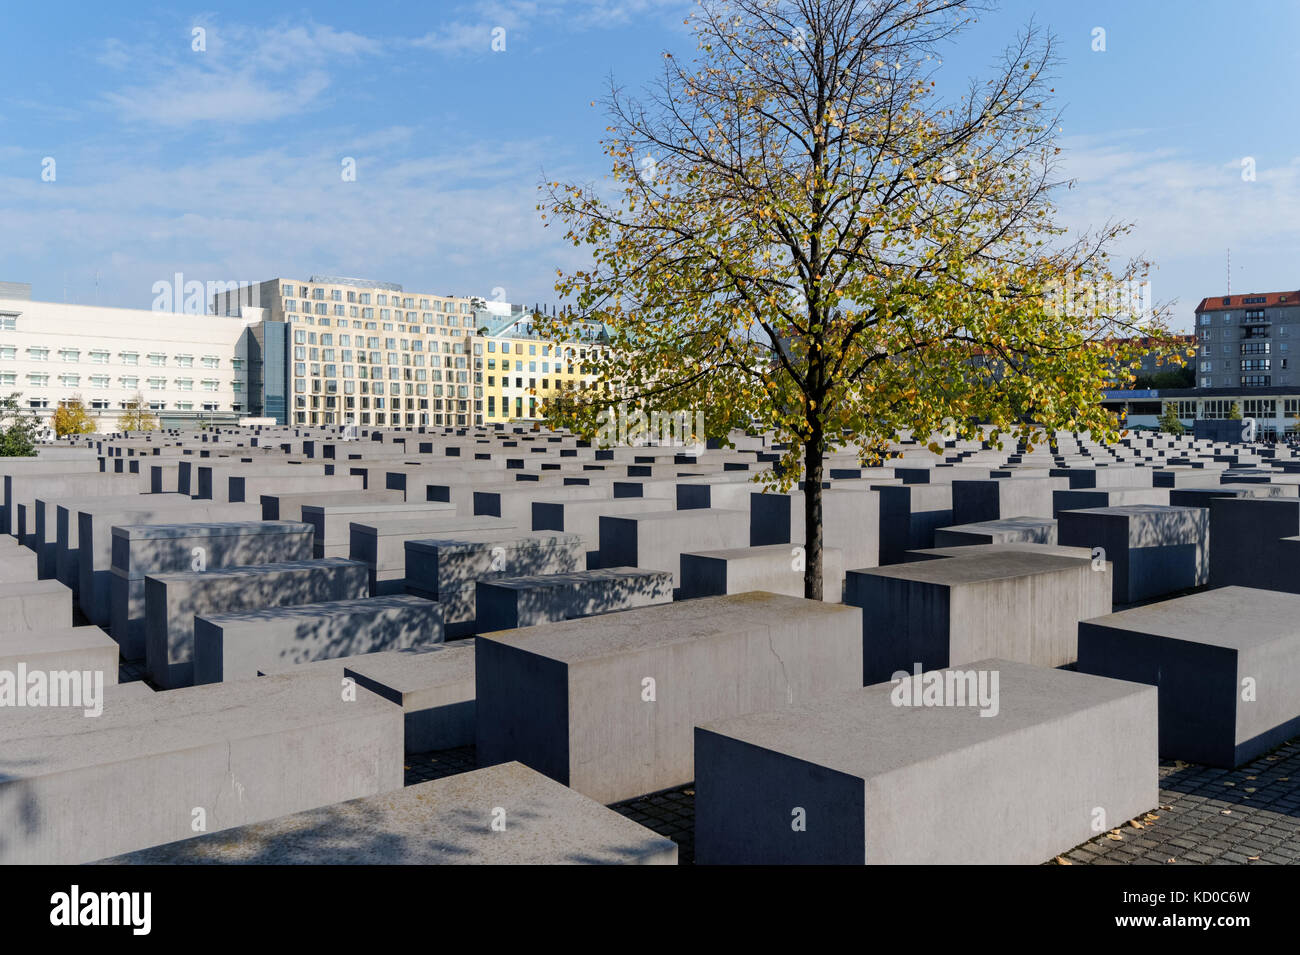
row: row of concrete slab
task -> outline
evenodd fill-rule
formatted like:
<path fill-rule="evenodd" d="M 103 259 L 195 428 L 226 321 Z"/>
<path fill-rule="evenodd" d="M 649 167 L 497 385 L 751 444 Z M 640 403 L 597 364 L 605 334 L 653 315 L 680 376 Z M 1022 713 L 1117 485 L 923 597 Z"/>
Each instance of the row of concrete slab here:
<path fill-rule="evenodd" d="M 735 448 L 589 448 L 569 435 L 508 430 L 362 434 L 358 441 L 285 429 L 98 438 L 27 461 L 0 462 L 16 535 L 0 554 L 0 671 L 112 671 L 96 718 L 70 707 L 17 706 L 0 714 L 0 861 L 676 861 L 676 847 L 605 806 L 694 781 L 698 862 L 1039 862 L 1155 806 L 1158 755 L 1236 766 L 1300 730 L 1300 633 L 1291 537 L 1300 538 L 1300 475 L 1287 449 L 1246 450 L 1181 439 L 1147 438 L 1108 449 L 1066 434 L 1048 451 L 999 451 L 966 442 L 935 456 L 904 435 L 889 465 L 867 469 L 845 454 L 826 461 L 826 601 L 803 600 L 802 492 L 767 494 L 751 480 L 780 457 L 768 438 L 735 435 Z M 482 770 L 401 789 L 403 755 L 474 743 Z M 117 653 L 144 662 L 154 687 L 116 683 Z M 73 627 L 74 610 L 100 626 Z"/>

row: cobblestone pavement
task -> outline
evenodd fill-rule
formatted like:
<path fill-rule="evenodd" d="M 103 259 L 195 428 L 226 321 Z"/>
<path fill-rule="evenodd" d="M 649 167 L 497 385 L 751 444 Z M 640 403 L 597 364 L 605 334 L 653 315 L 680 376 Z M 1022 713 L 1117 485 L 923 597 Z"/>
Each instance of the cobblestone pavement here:
<path fill-rule="evenodd" d="M 409 786 L 470 771 L 477 768 L 477 763 L 474 745 L 454 749 L 418 754 L 407 754 L 405 762 L 405 785 Z"/>
<path fill-rule="evenodd" d="M 1160 807 L 1139 820 L 1141 829 L 1124 822 L 1120 826 L 1049 861 L 1072 864 L 1300 864 L 1300 741 L 1298 737 L 1239 770 L 1225 770 L 1166 760 L 1160 764 Z M 615 804 L 610 808 L 678 843 L 680 864 L 694 863 L 693 824 L 694 788 L 688 786 Z M 473 747 L 407 756 L 406 785 L 472 770 L 477 765 Z"/>

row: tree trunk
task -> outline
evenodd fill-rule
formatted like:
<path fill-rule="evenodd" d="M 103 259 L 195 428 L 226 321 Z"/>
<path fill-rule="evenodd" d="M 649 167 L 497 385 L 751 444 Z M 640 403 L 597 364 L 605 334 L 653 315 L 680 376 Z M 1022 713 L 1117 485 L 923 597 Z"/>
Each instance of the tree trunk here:
<path fill-rule="evenodd" d="M 805 566 L 804 581 L 805 599 L 823 600 L 823 522 L 822 483 L 824 470 L 822 433 L 817 429 L 805 446 L 804 480 L 805 528 Z"/>

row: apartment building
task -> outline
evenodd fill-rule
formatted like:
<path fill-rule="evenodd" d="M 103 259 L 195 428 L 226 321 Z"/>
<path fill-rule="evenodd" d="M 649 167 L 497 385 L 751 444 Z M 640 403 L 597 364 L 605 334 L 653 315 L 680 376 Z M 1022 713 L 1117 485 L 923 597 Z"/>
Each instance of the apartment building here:
<path fill-rule="evenodd" d="M 47 422 L 59 405 L 79 395 L 101 430 L 114 430 L 121 411 L 138 396 L 168 427 L 201 421 L 232 422 L 247 411 L 247 328 L 258 316 L 237 319 L 144 310 L 32 301 L 29 286 L 8 283 L 0 300 L 0 394 L 20 393 L 20 404 Z"/>
<path fill-rule="evenodd" d="M 1189 388 L 1107 391 L 1105 405 L 1124 414 L 1128 426 L 1153 426 L 1165 409 L 1171 407 L 1189 428 L 1195 420 L 1225 420 L 1237 414 L 1254 422 L 1254 432 L 1265 439 L 1300 432 L 1300 372 L 1291 363 L 1294 343 L 1300 350 L 1300 291 L 1222 295 L 1201 300 L 1195 311 L 1195 385 Z"/>
<path fill-rule="evenodd" d="M 482 342 L 476 339 L 475 311 L 486 305 L 481 298 L 406 292 L 401 285 L 364 279 L 317 275 L 306 279 L 278 278 L 215 295 L 214 310 L 220 317 L 262 312 L 251 341 L 250 402 L 256 413 L 287 423 L 310 425 L 352 424 L 389 427 L 464 426 L 483 423 Z"/>
<path fill-rule="evenodd" d="M 1196 309 L 1196 332 L 1198 340 L 1197 388 L 1201 390 L 1226 388 L 1263 389 L 1285 386 L 1300 387 L 1300 373 L 1291 363 L 1293 342 L 1300 346 L 1300 291 L 1221 296 L 1203 299 Z"/>
<path fill-rule="evenodd" d="M 592 377 L 585 362 L 602 342 L 603 327 L 594 323 L 581 341 L 557 344 L 541 340 L 523 306 L 471 297 L 408 292 L 399 284 L 333 276 L 312 276 L 306 280 L 278 278 L 216 294 L 212 307 L 219 316 L 262 314 L 251 333 L 248 395 L 251 412 L 287 423 L 310 425 L 358 425 L 388 427 L 459 426 L 539 420 L 544 399 L 569 388 L 586 387 Z"/>

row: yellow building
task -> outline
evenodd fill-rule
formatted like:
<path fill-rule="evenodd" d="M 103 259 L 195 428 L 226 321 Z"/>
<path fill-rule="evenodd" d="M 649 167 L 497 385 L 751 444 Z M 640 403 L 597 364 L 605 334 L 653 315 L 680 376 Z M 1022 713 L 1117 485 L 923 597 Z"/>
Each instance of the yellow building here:
<path fill-rule="evenodd" d="M 558 343 L 543 339 L 535 330 L 533 314 L 515 305 L 509 313 L 481 311 L 477 313 L 479 320 L 479 340 L 483 344 L 484 406 L 483 423 L 535 422 L 544 419 L 543 402 L 564 392 L 586 390 L 595 384 L 592 363 L 608 345 L 608 333 L 598 321 L 586 325 L 580 335 L 571 340 Z"/>

